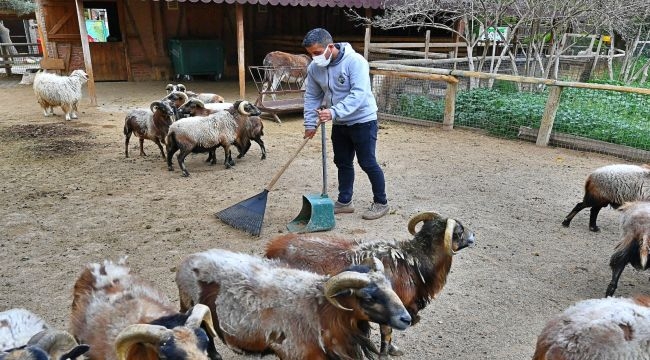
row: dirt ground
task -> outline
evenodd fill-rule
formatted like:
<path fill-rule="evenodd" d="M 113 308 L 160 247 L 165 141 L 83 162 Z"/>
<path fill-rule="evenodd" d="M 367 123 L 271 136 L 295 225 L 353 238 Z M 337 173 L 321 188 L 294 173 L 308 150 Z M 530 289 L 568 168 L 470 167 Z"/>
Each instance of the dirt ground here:
<path fill-rule="evenodd" d="M 42 315 L 53 327 L 67 328 L 72 286 L 84 264 L 128 255 L 133 272 L 153 282 L 174 301 L 178 301 L 173 270 L 183 256 L 210 248 L 222 248 L 260 255 L 268 239 L 285 232 L 287 223 L 300 212 L 302 194 L 321 192 L 320 140 L 311 140 L 269 193 L 261 236 L 253 237 L 220 222 L 213 214 L 260 192 L 303 140 L 301 115 L 284 116 L 282 125 L 266 120 L 264 129 L 269 158 L 262 160 L 256 143 L 232 170 L 205 164 L 205 153 L 188 157 L 189 178 L 182 178 L 178 169 L 170 173 L 153 142 L 145 142 L 146 157 L 138 156 L 138 141 L 131 139 L 130 158 L 124 158 L 123 118 L 128 108 L 145 107 L 164 95 L 165 82 L 97 83 L 98 107 L 91 107 L 87 97 L 81 102 L 79 120 L 65 121 L 59 107 L 55 117 L 44 118 L 30 86 L 0 82 L 2 117 L 0 128 L 0 311 L 21 306 Z M 464 130 L 446 131 L 391 122 L 381 122 L 377 154 L 386 175 L 391 214 L 377 221 L 362 221 L 360 212 L 336 216 L 336 226 L 330 233 L 356 239 L 408 239 L 407 220 L 417 212 L 430 209 L 459 220 L 475 231 L 477 246 L 463 250 L 455 257 L 445 290 L 421 314 L 421 323 L 395 335 L 395 343 L 406 352 L 402 359 L 524 359 L 532 357 L 537 336 L 548 318 L 578 300 L 603 296 L 610 277 L 608 261 L 619 236 L 617 211 L 605 208 L 599 218 L 601 233 L 588 232 L 588 211 L 578 214 L 570 228 L 563 228 L 560 223 L 582 195 L 583 182 L 588 173 L 599 166 L 625 161 L 610 157 L 564 149 L 538 147 L 531 143 L 499 139 Z M 621 279 L 617 296 L 650 292 L 647 274 L 626 269 Z M 187 82 L 188 89 L 220 93 L 228 100 L 236 100 L 239 86 L 234 82 L 193 82 Z M 372 196 L 367 178 L 358 168 L 354 199 L 357 207 L 369 206 Z M 336 198 L 336 177 L 330 146 L 328 190 L 330 197 Z M 219 343 L 218 348 L 224 359 L 250 359 L 236 354 Z M 248 84 L 248 100 L 255 100 L 255 87 Z"/>

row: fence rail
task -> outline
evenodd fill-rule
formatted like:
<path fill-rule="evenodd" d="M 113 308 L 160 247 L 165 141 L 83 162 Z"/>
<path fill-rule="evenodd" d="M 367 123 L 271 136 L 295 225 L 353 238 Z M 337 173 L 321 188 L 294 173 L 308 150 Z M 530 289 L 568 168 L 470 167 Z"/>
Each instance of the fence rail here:
<path fill-rule="evenodd" d="M 557 80 L 512 75 L 437 68 L 397 64 L 385 61 L 371 61 L 370 66 L 373 77 L 379 75 L 378 79 L 373 79 L 373 87 L 379 102 L 384 101 L 390 103 L 386 106 L 390 118 L 394 120 L 400 117 L 390 113 L 391 109 L 396 107 L 399 95 L 411 91 L 417 94 L 433 94 L 444 102 L 444 106 L 439 106 L 439 110 L 443 111 L 442 122 L 443 129 L 452 129 L 454 125 L 459 78 L 489 79 L 513 83 L 533 84 L 548 87 L 549 91 L 541 118 L 535 129 L 519 129 L 519 138 L 529 140 L 534 136 L 536 144 L 540 146 L 555 145 L 566 146 L 571 143 L 574 149 L 587 150 L 619 156 L 633 160 L 650 161 L 650 151 L 612 144 L 604 145 L 603 141 L 597 141 L 575 136 L 561 136 L 567 134 L 553 134 L 556 115 L 561 102 L 560 98 L 565 88 L 584 89 L 634 94 L 650 95 L 650 89 L 625 86 Z M 389 77 L 396 78 L 419 79 L 426 83 L 415 85 L 407 80 L 397 81 L 404 89 L 396 90 L 386 86 L 386 82 Z M 439 86 L 434 83 L 445 82 L 446 86 Z M 649 134 L 650 129 L 646 124 Z M 428 60 L 432 62 L 437 60 Z"/>
<path fill-rule="evenodd" d="M 39 63 L 42 56 L 39 50 L 39 43 L 0 43 L 0 71 L 4 70 L 7 75 L 11 75 L 13 73 L 23 73 L 28 69 L 39 68 Z"/>

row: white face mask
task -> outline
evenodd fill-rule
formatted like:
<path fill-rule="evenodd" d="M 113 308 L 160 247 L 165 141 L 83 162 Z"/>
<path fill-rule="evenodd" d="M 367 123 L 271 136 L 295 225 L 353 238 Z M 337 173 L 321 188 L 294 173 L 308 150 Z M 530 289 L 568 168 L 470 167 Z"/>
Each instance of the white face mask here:
<path fill-rule="evenodd" d="M 328 58 L 325 57 L 326 50 L 323 54 L 314 56 L 313 55 L 312 59 L 316 65 L 320 67 L 324 67 L 328 66 L 331 60 L 331 50 L 330 53 L 330 57 Z"/>

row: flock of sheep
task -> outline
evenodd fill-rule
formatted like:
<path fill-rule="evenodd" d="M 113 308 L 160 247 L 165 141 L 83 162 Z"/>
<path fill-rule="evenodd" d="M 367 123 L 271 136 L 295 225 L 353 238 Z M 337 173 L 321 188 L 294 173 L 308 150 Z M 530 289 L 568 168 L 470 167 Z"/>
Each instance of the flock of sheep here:
<path fill-rule="evenodd" d="M 173 304 L 151 284 L 131 273 L 124 259 L 116 262 L 107 261 L 85 265 L 74 285 L 70 317 L 70 333 L 52 329 L 37 316 L 22 309 L 13 309 L 0 314 L 0 348 L 0 359 L 73 359 L 86 356 L 92 359 L 221 359 L 214 345 L 217 338 L 237 353 L 275 354 L 282 359 L 354 359 L 398 356 L 404 354 L 392 340 L 392 328 L 403 330 L 419 321 L 419 313 L 444 287 L 455 253 L 475 243 L 474 233 L 458 220 L 432 212 L 423 212 L 411 218 L 407 226 L 412 238 L 407 240 L 381 240 L 360 242 L 336 236 L 305 234 L 282 235 L 268 241 L 263 257 L 215 249 L 188 255 L 178 264 L 175 279 L 179 292 L 180 304 Z M 584 196 L 562 222 L 567 228 L 577 212 L 590 207 L 589 229 L 599 231 L 596 221 L 599 211 L 608 205 L 620 210 L 622 237 L 610 260 L 612 279 L 605 292 L 606 298 L 581 301 L 549 320 L 539 336 L 533 359 L 644 359 L 650 356 L 650 295 L 630 298 L 613 298 L 619 278 L 627 264 L 642 270 L 647 269 L 650 250 L 650 166 L 617 164 L 596 169 L 586 179 Z M 131 110 L 125 118 L 125 154 L 128 158 L 128 143 L 131 133 L 140 138 L 140 151 L 143 156 L 142 142 L 147 138 L 157 144 L 170 169 L 173 154 L 179 150 L 178 162 L 185 176 L 189 175 L 182 159 L 191 152 L 209 152 L 208 161 L 215 163 L 215 148 L 224 147 L 226 168 L 233 164 L 229 148 L 233 144 L 243 156 L 253 140 L 259 143 L 263 153 L 262 128 L 253 126 L 260 111 L 245 100 L 226 105 L 213 94 L 193 94 L 171 83 L 166 97 L 151 104 L 150 109 Z M 53 106 L 62 106 L 67 115 L 75 110 L 78 98 L 53 99 L 39 94 L 42 82 L 37 77 L 33 86 L 47 116 Z M 378 350 L 370 338 L 370 322 L 380 325 L 381 344 Z M 84 76 L 74 73 L 65 81 L 82 83 Z M 218 105 L 211 109 L 209 100 Z"/>

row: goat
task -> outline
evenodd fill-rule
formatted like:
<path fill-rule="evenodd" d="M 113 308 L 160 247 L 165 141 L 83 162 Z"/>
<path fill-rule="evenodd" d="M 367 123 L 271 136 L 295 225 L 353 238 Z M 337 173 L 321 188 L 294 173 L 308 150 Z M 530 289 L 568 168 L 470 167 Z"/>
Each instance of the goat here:
<path fill-rule="evenodd" d="M 73 360 L 83 355 L 89 349 L 88 345 L 79 345 L 69 332 L 51 329 L 41 317 L 25 309 L 15 308 L 0 313 L 0 359 L 5 360 Z"/>
<path fill-rule="evenodd" d="M 616 246 L 614 254 L 610 257 L 610 267 L 612 270 L 612 278 L 606 292 L 606 296 L 610 296 L 614 294 L 619 279 L 625 267 L 628 263 L 638 270 L 645 270 L 649 268 L 648 259 L 648 255 L 650 251 L 650 202 L 633 202 L 625 204 L 618 209 L 624 213 L 622 213 L 620 221 L 622 234 L 620 242 Z"/>
<path fill-rule="evenodd" d="M 568 308 L 562 313 L 549 320 L 538 337 L 533 360 L 559 359 L 564 360 L 601 360 L 624 359 L 647 359 L 650 352 L 650 296 L 637 296 L 633 298 L 619 298 L 611 297 L 600 299 L 592 299 L 580 301 Z"/>
<path fill-rule="evenodd" d="M 203 305 L 194 306 L 185 313 L 176 312 L 174 305 L 163 294 L 141 279 L 130 274 L 130 270 L 125 264 L 126 259 L 122 258 L 116 263 L 106 260 L 102 263 L 91 263 L 86 266 L 74 284 L 70 326 L 72 334 L 81 341 L 90 345 L 89 359 L 93 360 L 178 359 L 197 360 L 204 359 L 216 360 L 221 358 L 214 345 L 215 331 L 212 324 L 212 318 L 209 308 Z"/>
<path fill-rule="evenodd" d="M 645 200 L 650 200 L 650 165 L 645 164 L 640 166 L 624 164 L 617 164 L 601 167 L 593 171 L 587 178 L 585 184 L 585 188 L 583 200 L 577 204 L 566 217 L 562 223 L 563 227 L 568 227 L 574 216 L 584 208 L 590 207 L 589 229 L 594 232 L 598 232 L 600 230 L 596 222 L 599 211 L 604 207 L 610 205 L 615 209 L 626 202 Z"/>
<path fill-rule="evenodd" d="M 277 261 L 224 250 L 213 249 L 186 257 L 178 267 L 176 278 L 181 302 L 181 309 L 188 307 L 190 303 L 206 304 L 211 308 L 218 335 L 224 343 L 234 350 L 256 353 L 274 353 L 281 359 L 361 359 L 364 355 L 372 359 L 377 350 L 367 337 L 370 321 L 391 326 L 402 330 L 409 326 L 412 319 L 384 276 L 382 264 L 375 258 L 372 262 L 372 268 L 361 266 L 349 268 L 330 277 L 288 267 Z"/>
<path fill-rule="evenodd" d="M 34 78 L 33 89 L 39 104 L 42 108 L 45 116 L 53 115 L 53 107 L 60 106 L 65 114 L 65 120 L 77 119 L 77 106 L 82 96 L 82 86 L 88 81 L 88 75 L 82 70 L 75 70 L 68 76 L 62 76 L 51 73 L 37 73 Z"/>
<path fill-rule="evenodd" d="M 158 147 L 163 158 L 165 158 L 165 154 L 162 144 L 164 144 L 169 128 L 174 121 L 175 117 L 175 112 L 168 100 L 166 101 L 155 101 L 150 104 L 150 109 L 135 109 L 128 112 L 125 118 L 125 122 L 123 130 L 125 137 L 125 158 L 129 157 L 128 151 L 129 141 L 132 134 L 134 134 L 139 138 L 140 152 L 140 156 L 147 156 L 143 149 L 144 139 L 152 140 Z"/>
<path fill-rule="evenodd" d="M 297 88 L 292 90 L 304 89 L 308 66 L 312 60 L 307 54 L 294 54 L 278 51 L 273 51 L 266 54 L 263 60 L 264 72 L 264 77 L 262 83 L 262 95 L 268 91 L 271 92 L 272 99 L 276 101 L 276 96 L 275 91 L 280 87 L 281 83 L 296 84 Z M 262 100 L 264 99 L 264 94 Z"/>
<path fill-rule="evenodd" d="M 424 308 L 443 288 L 452 263 L 452 256 L 461 249 L 474 245 L 474 234 L 457 220 L 445 218 L 433 212 L 422 212 L 409 219 L 408 230 L 415 237 L 408 241 L 372 241 L 358 243 L 344 238 L 310 235 L 289 234 L 280 236 L 270 240 L 266 248 L 265 257 L 281 260 L 290 266 L 325 274 L 335 273 L 346 267 L 370 257 L 376 257 L 380 259 L 387 270 L 387 275 L 395 291 L 408 310 L 415 325 L 419 320 L 418 312 Z M 385 326 L 380 326 L 381 338 L 381 355 L 402 355 L 401 351 L 392 344 L 392 330 Z M 420 222 L 424 222 L 421 228 L 416 234 L 415 229 Z"/>
<path fill-rule="evenodd" d="M 215 149 L 221 145 L 224 149 L 225 158 L 224 163 L 225 167 L 229 168 L 235 164 L 232 159 L 230 146 L 236 142 L 245 144 L 247 133 L 240 131 L 238 118 L 252 116 L 257 116 L 261 114 L 259 109 L 247 101 L 237 101 L 227 110 L 214 113 L 204 117 L 198 116 L 181 119 L 170 126 L 166 140 L 167 148 L 167 162 L 169 171 L 173 171 L 172 158 L 174 153 L 180 150 L 177 159 L 184 176 L 190 176 L 183 159 L 190 153 L 201 153 L 206 152 L 210 153 L 208 159 L 212 165 L 216 163 Z"/>

